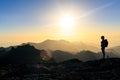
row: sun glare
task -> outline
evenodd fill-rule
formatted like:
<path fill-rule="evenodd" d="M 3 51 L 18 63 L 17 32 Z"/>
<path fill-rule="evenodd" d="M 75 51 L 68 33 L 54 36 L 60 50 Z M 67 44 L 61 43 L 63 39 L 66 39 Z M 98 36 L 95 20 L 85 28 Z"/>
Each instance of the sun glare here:
<path fill-rule="evenodd" d="M 69 30 L 72 26 L 73 28 L 74 22 L 74 18 L 71 16 L 63 16 L 60 21 L 60 26 L 65 30 Z"/>
<path fill-rule="evenodd" d="M 69 15 L 65 15 L 61 17 L 60 18 L 59 24 L 61 32 L 60 34 L 63 36 L 70 36 L 74 35 L 75 31 L 74 30 L 75 24 L 75 20 L 73 16 Z"/>

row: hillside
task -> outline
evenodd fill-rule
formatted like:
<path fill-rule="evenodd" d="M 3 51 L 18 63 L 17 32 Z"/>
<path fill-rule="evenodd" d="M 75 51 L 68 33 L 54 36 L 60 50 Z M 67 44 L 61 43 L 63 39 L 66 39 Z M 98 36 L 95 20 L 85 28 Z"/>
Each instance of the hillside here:
<path fill-rule="evenodd" d="M 84 50 L 79 52 L 75 54 L 73 54 L 69 52 L 62 51 L 58 50 L 52 52 L 53 57 L 56 62 L 60 62 L 74 58 L 78 59 L 82 61 L 96 60 L 103 58 L 102 57 L 102 53 L 101 52 L 97 53 L 87 50 Z M 106 57 L 109 58 L 118 57 L 119 59 L 120 55 L 119 57 L 117 53 L 110 52 L 106 52 Z"/>
<path fill-rule="evenodd" d="M 12 48 L 8 51 L 2 50 L 0 53 L 1 57 L 0 55 L 0 63 L 3 64 L 35 64 L 41 62 L 43 62 L 41 54 L 44 55 L 45 53 L 46 55 L 45 50 L 40 50 L 36 49 L 32 46 L 28 44 L 23 45 L 14 47 L 10 47 Z"/>
<path fill-rule="evenodd" d="M 118 58 L 111 58 L 107 59 L 104 60 L 102 59 L 98 60 L 94 60 L 85 62 L 80 61 L 77 59 L 73 59 L 69 60 L 56 64 L 50 64 L 49 67 L 45 66 L 42 66 L 38 68 L 19 67 L 14 68 L 15 71 L 17 68 L 17 72 L 12 71 L 10 72 L 8 71 L 6 75 L 5 72 L 3 76 L 3 73 L 0 77 L 0 79 L 4 79 L 15 80 L 16 78 L 19 79 L 23 79 L 25 80 L 29 78 L 29 79 L 36 80 L 40 79 L 43 80 L 73 80 L 73 79 L 76 80 L 119 80 L 120 78 L 120 72 L 119 74 L 120 68 L 120 59 Z M 8 68 L 10 68 L 9 66 Z"/>
<path fill-rule="evenodd" d="M 43 80 L 62 80 L 66 79 L 71 80 L 93 80 L 119 80 L 120 78 L 120 72 L 119 74 L 120 66 L 120 59 L 118 58 L 109 58 L 112 57 L 117 57 L 119 56 L 115 54 L 117 53 L 111 53 L 113 52 L 105 53 L 110 56 L 108 57 L 104 60 L 100 58 L 102 58 L 102 54 L 101 53 L 97 53 L 87 50 L 81 51 L 75 54 L 73 54 L 69 52 L 57 50 L 56 51 L 52 51 L 52 57 L 51 59 L 46 61 L 42 59 L 41 55 L 47 54 L 47 52 L 43 50 L 39 50 L 28 44 L 24 44 L 24 45 L 17 46 L 15 47 L 11 47 L 11 49 L 7 50 L 7 52 L 5 48 L 1 48 L 1 52 L 0 54 L 2 54 L 0 57 L 0 64 L 1 62 L 0 69 L 0 80 L 17 80 L 15 79 L 22 80 L 20 79 L 25 80 L 29 78 L 29 79 L 36 80 L 40 79 Z"/>

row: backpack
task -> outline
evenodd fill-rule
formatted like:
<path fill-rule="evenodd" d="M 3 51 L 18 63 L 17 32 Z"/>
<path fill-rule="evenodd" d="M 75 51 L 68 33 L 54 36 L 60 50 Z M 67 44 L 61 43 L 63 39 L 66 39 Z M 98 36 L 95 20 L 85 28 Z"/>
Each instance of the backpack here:
<path fill-rule="evenodd" d="M 108 47 L 108 42 L 106 38 L 104 41 L 104 46 L 107 47 Z"/>

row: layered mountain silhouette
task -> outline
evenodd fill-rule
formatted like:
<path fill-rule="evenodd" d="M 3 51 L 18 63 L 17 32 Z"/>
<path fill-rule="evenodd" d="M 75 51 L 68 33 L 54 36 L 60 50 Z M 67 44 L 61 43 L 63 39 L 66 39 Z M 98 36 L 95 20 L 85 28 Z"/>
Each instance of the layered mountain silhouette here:
<path fill-rule="evenodd" d="M 102 57 L 102 53 L 98 52 L 94 52 L 89 50 L 80 50 L 73 54 L 73 53 L 69 51 L 65 51 L 59 50 L 59 47 L 56 48 L 56 49 L 52 50 L 53 47 L 54 49 L 56 44 L 57 45 L 59 45 L 59 40 L 58 43 L 57 41 L 51 49 L 50 49 L 51 51 L 52 56 L 50 60 L 45 61 L 43 58 L 45 59 L 43 55 L 45 52 L 45 56 L 47 53 L 45 50 L 41 50 L 45 48 L 37 49 L 33 46 L 30 45 L 32 44 L 23 44 L 18 46 L 5 48 L 1 47 L 0 50 L 0 80 L 9 80 L 7 79 L 14 80 L 18 79 L 25 80 L 29 78 L 29 79 L 38 80 L 38 79 L 45 80 L 54 80 L 54 79 L 58 80 L 62 80 L 66 79 L 73 80 L 73 79 L 78 80 L 118 80 L 120 79 L 120 72 L 119 74 L 120 66 L 120 59 L 118 58 L 110 58 L 113 57 L 120 57 L 119 54 L 119 46 L 117 47 L 112 48 L 108 49 L 108 52 L 106 53 L 107 57 L 106 59 L 101 59 Z M 67 45 L 69 42 L 64 41 L 60 41 L 61 43 L 61 49 L 63 48 L 64 50 L 64 47 L 63 43 Z M 48 44 L 49 41 L 42 43 L 47 45 L 51 48 L 50 44 L 52 45 L 52 43 L 51 43 Z M 70 46 L 69 44 L 68 46 Z"/>
<path fill-rule="evenodd" d="M 95 60 L 103 58 L 102 57 L 102 53 L 99 52 L 97 53 L 87 50 L 84 50 L 79 52 L 75 54 L 73 54 L 69 52 L 62 51 L 58 50 L 52 52 L 53 54 L 53 58 L 54 58 L 56 62 L 60 62 L 71 59 L 75 58 L 80 60 L 83 61 Z M 117 53 L 107 52 L 106 54 L 107 56 L 105 57 L 109 58 L 116 57 L 120 57 L 120 56 L 117 55 Z"/>
<path fill-rule="evenodd" d="M 70 52 L 78 52 L 84 50 L 89 50 L 97 52 L 99 51 L 99 48 L 95 47 L 91 45 L 86 44 L 82 42 L 71 42 L 64 40 L 46 40 L 40 43 L 28 43 L 33 46 L 37 49 L 46 49 L 54 51 L 57 50 L 65 51 Z"/>
<path fill-rule="evenodd" d="M 0 60 L 1 58 L 0 62 L 2 63 L 6 62 L 7 63 L 20 63 L 20 62 L 24 63 L 28 62 L 26 63 L 32 63 L 39 62 L 39 60 L 41 60 L 40 56 L 42 48 L 43 49 L 49 49 L 51 51 L 52 57 L 56 62 L 60 62 L 74 58 L 76 58 L 82 61 L 94 60 L 102 58 L 102 53 L 98 52 L 94 52 L 90 50 L 88 50 L 88 48 L 91 49 L 88 47 L 92 47 L 90 46 L 89 46 L 83 43 L 77 44 L 78 43 L 74 44 L 73 43 L 63 40 L 47 40 L 41 43 L 31 43 L 27 44 L 25 43 L 19 46 L 13 46 L 13 47 L 11 46 L 7 48 L 1 47 L 0 50 Z M 116 47 L 110 48 L 108 49 L 106 55 L 108 56 L 106 56 L 107 58 L 116 57 L 120 57 L 119 50 L 120 47 L 118 46 Z M 92 48 L 94 48 L 93 46 Z"/>
<path fill-rule="evenodd" d="M 73 54 L 69 52 L 62 51 L 58 50 L 54 51 L 53 50 L 52 55 L 53 57 L 56 62 L 60 62 L 74 58 L 75 58 Z"/>
<path fill-rule="evenodd" d="M 22 45 L 27 44 L 29 44 L 33 46 L 37 49 L 41 50 L 42 49 L 54 51 L 58 50 L 72 53 L 81 52 L 79 51 L 88 50 L 94 52 L 99 52 L 100 50 L 101 49 L 94 46 L 96 45 L 89 44 L 89 45 L 85 43 L 81 42 L 71 42 L 64 40 L 48 40 L 50 39 L 46 40 L 40 43 L 30 43 L 32 42 L 22 44 Z M 107 52 L 118 53 L 119 56 L 120 52 L 120 46 L 114 46 L 116 47 L 109 48 L 108 47 Z M 5 50 L 5 51 L 9 51 L 10 50 L 12 46 L 11 46 L 7 48 L 1 47 L 0 46 L 0 51 Z M 18 46 L 13 46 L 16 47 Z"/>

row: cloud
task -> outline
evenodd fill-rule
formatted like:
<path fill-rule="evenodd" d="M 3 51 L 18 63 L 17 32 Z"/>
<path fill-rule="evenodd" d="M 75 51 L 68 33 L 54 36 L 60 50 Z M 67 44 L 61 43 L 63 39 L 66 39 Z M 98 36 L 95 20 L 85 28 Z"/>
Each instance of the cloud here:
<path fill-rule="evenodd" d="M 115 4 L 115 2 L 110 2 L 112 3 L 108 3 L 104 5 L 100 6 L 89 11 L 84 13 L 84 14 L 76 18 L 78 19 L 86 17 L 98 11 L 109 7 Z"/>

